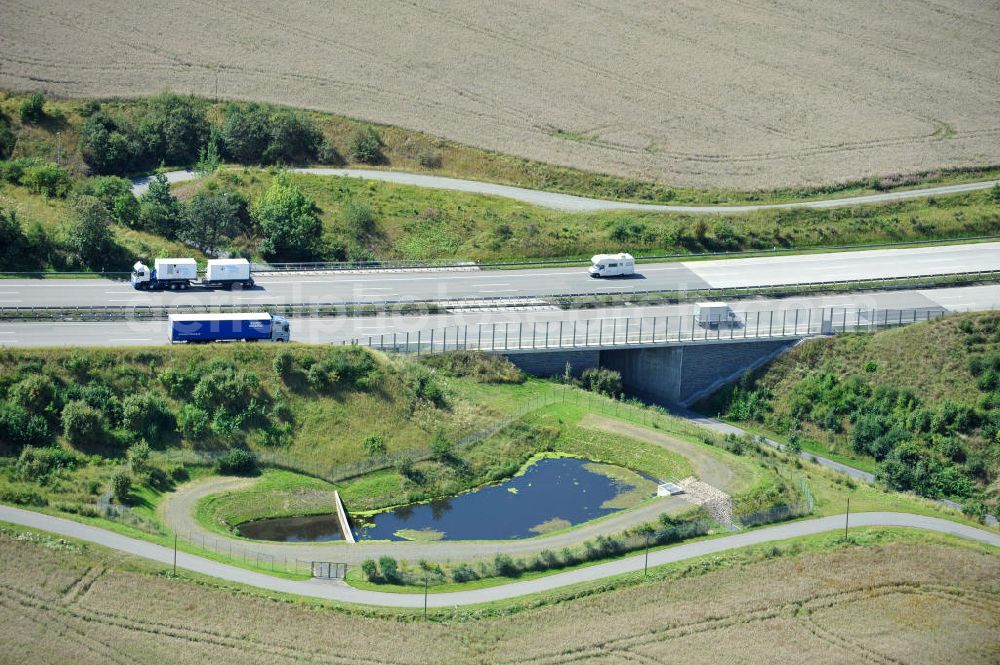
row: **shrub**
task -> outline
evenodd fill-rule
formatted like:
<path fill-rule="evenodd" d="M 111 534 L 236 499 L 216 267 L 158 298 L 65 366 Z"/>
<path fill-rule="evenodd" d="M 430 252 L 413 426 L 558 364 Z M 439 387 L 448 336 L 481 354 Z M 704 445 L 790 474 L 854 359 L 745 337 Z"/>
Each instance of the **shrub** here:
<path fill-rule="evenodd" d="M 378 566 L 374 559 L 364 559 L 361 565 L 362 573 L 368 581 L 377 582 L 381 579 L 378 572 Z"/>
<path fill-rule="evenodd" d="M 376 230 L 376 220 L 374 212 L 370 205 L 362 201 L 356 201 L 352 199 L 347 202 L 344 208 L 344 220 L 349 234 L 355 241 L 361 241 L 373 234 Z"/>
<path fill-rule="evenodd" d="M 78 260 L 89 267 L 96 269 L 103 269 L 113 252 L 115 246 L 110 225 L 111 219 L 102 203 L 93 196 L 80 196 L 73 206 L 75 220 L 72 224 L 67 244 Z"/>
<path fill-rule="evenodd" d="M 143 437 L 149 440 L 157 440 L 164 434 L 174 430 L 176 423 L 173 415 L 161 398 L 152 393 L 143 392 L 127 396 L 122 405 L 122 426 L 136 437 Z"/>
<path fill-rule="evenodd" d="M 129 447 L 127 451 L 128 466 L 131 472 L 137 476 L 141 476 L 147 472 L 151 451 L 149 444 L 145 440 L 141 440 Z"/>
<path fill-rule="evenodd" d="M 127 227 L 134 228 L 139 225 L 140 209 L 140 203 L 132 193 L 132 185 L 130 181 L 116 176 L 102 176 L 89 179 L 80 191 L 83 194 L 95 197 L 104 205 L 109 215 L 113 221 Z"/>
<path fill-rule="evenodd" d="M 475 378 L 479 383 L 494 384 L 519 384 L 524 382 L 526 378 L 524 373 L 519 369 L 507 358 L 501 355 L 494 355 L 473 351 L 457 351 L 450 353 L 424 358 L 424 363 L 443 371 L 452 376 Z"/>
<path fill-rule="evenodd" d="M 179 431 L 188 441 L 198 441 L 206 439 L 210 437 L 212 433 L 211 426 L 211 419 L 207 411 L 191 404 L 185 404 L 180 407 L 177 418 Z"/>
<path fill-rule="evenodd" d="M 38 448 L 28 445 L 22 450 L 14 467 L 14 477 L 19 480 L 37 482 L 44 485 L 57 471 L 75 469 L 82 464 L 81 457 L 75 453 L 59 448 L 54 447 Z"/>
<path fill-rule="evenodd" d="M 401 579 L 398 563 L 394 557 L 384 555 L 379 558 L 379 567 L 382 577 L 386 582 L 395 584 L 400 583 Z"/>
<path fill-rule="evenodd" d="M 199 150 L 210 139 L 210 126 L 206 116 L 205 103 L 191 96 L 184 96 L 169 92 L 163 92 L 149 100 L 144 114 L 139 121 L 137 131 L 145 159 L 154 163 L 161 160 L 168 164 L 191 164 L 197 161 Z"/>
<path fill-rule="evenodd" d="M 471 566 L 463 563 L 456 566 L 452 571 L 452 578 L 454 582 L 461 583 L 473 581 L 479 578 L 479 576 Z"/>
<path fill-rule="evenodd" d="M 16 136 L 12 130 L 6 117 L 0 112 L 0 160 L 4 160 L 9 159 L 17 140 Z"/>
<path fill-rule="evenodd" d="M 257 460 L 255 455 L 249 450 L 242 448 L 234 448 L 218 460 L 217 465 L 217 470 L 220 474 L 229 475 L 251 475 L 257 471 Z"/>
<path fill-rule="evenodd" d="M 581 373 L 580 382 L 582 387 L 588 390 L 614 398 L 622 392 L 622 384 L 620 372 L 604 368 L 588 368 Z"/>
<path fill-rule="evenodd" d="M 316 254 L 322 230 L 315 203 L 307 197 L 284 176 L 279 174 L 265 193 L 253 203 L 251 215 L 260 228 L 262 238 L 259 245 L 260 252 L 272 260 L 308 260 Z"/>
<path fill-rule="evenodd" d="M 288 349 L 282 348 L 275 355 L 272 362 L 273 369 L 276 375 L 282 378 L 286 378 L 292 371 L 294 364 L 294 356 Z"/>
<path fill-rule="evenodd" d="M 184 221 L 184 210 L 177 198 L 172 194 L 166 176 L 158 173 L 150 182 L 147 191 L 139 197 L 139 210 L 138 225 L 143 229 L 173 240 L 181 234 Z"/>
<path fill-rule="evenodd" d="M 364 439 L 363 444 L 366 451 L 369 456 L 378 456 L 385 455 L 387 449 L 385 439 L 381 435 L 375 434 L 371 434 Z"/>
<path fill-rule="evenodd" d="M 263 155 L 265 161 L 271 163 L 305 163 L 315 159 L 323 138 L 322 134 L 313 122 L 300 114 L 289 111 L 280 111 L 271 115 L 269 142 Z"/>
<path fill-rule="evenodd" d="M 43 415 L 55 407 L 56 386 L 50 377 L 38 373 L 29 375 L 11 387 L 10 392 L 10 398 L 16 404 L 26 409 L 29 413 Z"/>
<path fill-rule="evenodd" d="M 357 129 L 353 134 L 350 140 L 349 147 L 350 154 L 355 161 L 371 164 L 376 164 L 384 160 L 382 152 L 383 145 L 379 134 L 375 128 L 369 125 Z"/>
<path fill-rule="evenodd" d="M 417 159 L 421 166 L 428 168 L 439 168 L 442 164 L 442 157 L 439 152 L 429 148 L 427 148 L 420 151 L 417 156 Z"/>
<path fill-rule="evenodd" d="M 61 421 L 66 438 L 72 445 L 88 445 L 97 443 L 104 431 L 105 422 L 101 413 L 83 401 L 75 400 L 67 403 L 63 409 L 61 417 Z"/>
<path fill-rule="evenodd" d="M 44 96 L 39 92 L 35 92 L 26 99 L 22 101 L 19 107 L 19 116 L 22 123 L 37 123 L 42 121 L 45 117 L 45 112 L 44 108 L 45 100 Z"/>
<path fill-rule="evenodd" d="M 63 198 L 68 194 L 72 186 L 72 182 L 67 171 L 56 163 L 45 163 L 26 167 L 20 178 L 20 183 L 35 193 L 50 197 Z"/>
<path fill-rule="evenodd" d="M 46 443 L 51 438 L 48 423 L 42 416 L 32 414 L 19 405 L 0 402 L 0 441 L 17 446 Z"/>
<path fill-rule="evenodd" d="M 434 457 L 439 460 L 445 460 L 452 456 L 453 443 L 447 439 L 442 431 L 438 430 L 432 439 L 430 445 L 431 451 Z"/>
<path fill-rule="evenodd" d="M 493 566 L 495 574 L 499 576 L 510 577 L 515 577 L 520 575 L 521 571 L 514 561 L 509 555 L 502 553 L 498 553 L 494 559 Z"/>
<path fill-rule="evenodd" d="M 112 117 L 103 111 L 97 111 L 84 122 L 80 133 L 79 148 L 85 162 L 95 172 L 101 174 L 124 174 L 138 164 L 141 158 L 142 146 L 134 135 L 134 130 L 128 125 Z"/>
<path fill-rule="evenodd" d="M 127 502 L 132 488 L 132 476 L 124 469 L 120 469 L 115 472 L 111 478 L 111 490 L 112 494 L 116 500 L 123 504 Z"/>
<path fill-rule="evenodd" d="M 234 162 L 248 164 L 261 162 L 271 138 L 271 127 L 267 111 L 259 104 L 231 104 L 227 106 L 220 134 L 225 155 Z"/>

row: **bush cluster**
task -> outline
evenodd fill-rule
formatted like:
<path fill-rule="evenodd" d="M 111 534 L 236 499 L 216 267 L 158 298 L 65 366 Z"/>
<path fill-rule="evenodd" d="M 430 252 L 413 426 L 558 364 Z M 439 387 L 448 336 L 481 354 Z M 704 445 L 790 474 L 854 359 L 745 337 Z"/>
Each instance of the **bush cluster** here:
<path fill-rule="evenodd" d="M 818 367 L 794 381 L 779 412 L 775 412 L 777 398 L 768 384 L 750 375 L 726 394 L 726 410 L 731 419 L 759 421 L 798 440 L 803 434 L 799 426 L 807 424 L 829 436 L 846 438 L 854 452 L 874 458 L 878 463 L 875 475 L 889 487 L 933 497 L 949 497 L 975 501 L 997 475 L 1000 437 L 1000 353 L 994 349 L 1000 341 L 1000 316 L 983 316 L 976 320 L 964 320 L 953 323 L 969 352 L 966 363 L 981 397 L 974 403 L 965 403 L 946 397 L 930 402 L 911 390 L 878 382 L 880 365 L 872 360 L 860 363 L 861 373 L 844 373 Z"/>
<path fill-rule="evenodd" d="M 425 364 L 451 376 L 462 377 L 471 377 L 481 383 L 492 384 L 519 384 L 524 382 L 526 378 L 525 374 L 519 369 L 505 356 L 489 354 L 476 351 L 456 351 L 451 353 L 429 356 L 423 360 Z"/>

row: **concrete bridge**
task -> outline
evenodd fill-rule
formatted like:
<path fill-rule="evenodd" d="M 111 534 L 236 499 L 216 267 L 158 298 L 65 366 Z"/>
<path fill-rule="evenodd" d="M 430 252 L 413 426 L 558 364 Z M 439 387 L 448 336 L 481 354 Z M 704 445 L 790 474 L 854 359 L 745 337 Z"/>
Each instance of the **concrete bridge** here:
<path fill-rule="evenodd" d="M 449 326 L 415 333 L 386 334 L 353 340 L 358 344 L 385 351 L 418 355 L 436 354 L 460 350 L 474 350 L 502 354 L 526 372 L 542 377 L 563 374 L 568 364 L 574 376 L 589 368 L 604 367 L 620 372 L 625 389 L 657 403 L 686 406 L 780 354 L 807 338 L 850 332 L 867 332 L 929 320 L 947 313 L 943 307 L 904 309 L 868 309 L 845 307 L 820 308 L 735 312 L 734 320 L 709 326 L 692 315 L 574 319 L 531 323 L 517 322 Z"/>

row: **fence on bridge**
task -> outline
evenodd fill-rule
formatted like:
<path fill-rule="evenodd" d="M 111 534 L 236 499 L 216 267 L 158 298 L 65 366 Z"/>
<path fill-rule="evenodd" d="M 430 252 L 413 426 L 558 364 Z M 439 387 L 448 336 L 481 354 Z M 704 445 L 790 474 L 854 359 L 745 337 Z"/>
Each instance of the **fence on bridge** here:
<path fill-rule="evenodd" d="M 409 333 L 390 333 L 353 339 L 353 343 L 380 350 L 419 355 L 461 350 L 475 350 L 491 352 L 553 350 L 647 346 L 771 339 L 788 339 L 848 332 L 868 331 L 905 325 L 939 317 L 947 313 L 942 307 L 901 309 L 871 309 L 835 307 L 741 312 L 733 320 L 715 324 L 701 323 L 697 315 L 601 318 L 572 321 L 519 322 L 457 325 Z"/>

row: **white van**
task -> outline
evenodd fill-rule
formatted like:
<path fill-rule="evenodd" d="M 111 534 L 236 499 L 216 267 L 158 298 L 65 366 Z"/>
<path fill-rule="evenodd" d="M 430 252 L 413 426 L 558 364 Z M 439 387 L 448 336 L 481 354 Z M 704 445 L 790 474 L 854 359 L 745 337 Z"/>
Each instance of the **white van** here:
<path fill-rule="evenodd" d="M 695 305 L 695 320 L 698 326 L 704 328 L 715 329 L 725 327 L 739 327 L 740 323 L 739 319 L 736 314 L 727 303 L 719 302 L 697 302 Z"/>
<path fill-rule="evenodd" d="M 635 271 L 635 261 L 632 255 L 625 253 L 617 254 L 601 254 L 593 256 L 591 260 L 592 264 L 588 270 L 590 277 L 606 277 L 632 275 Z"/>

